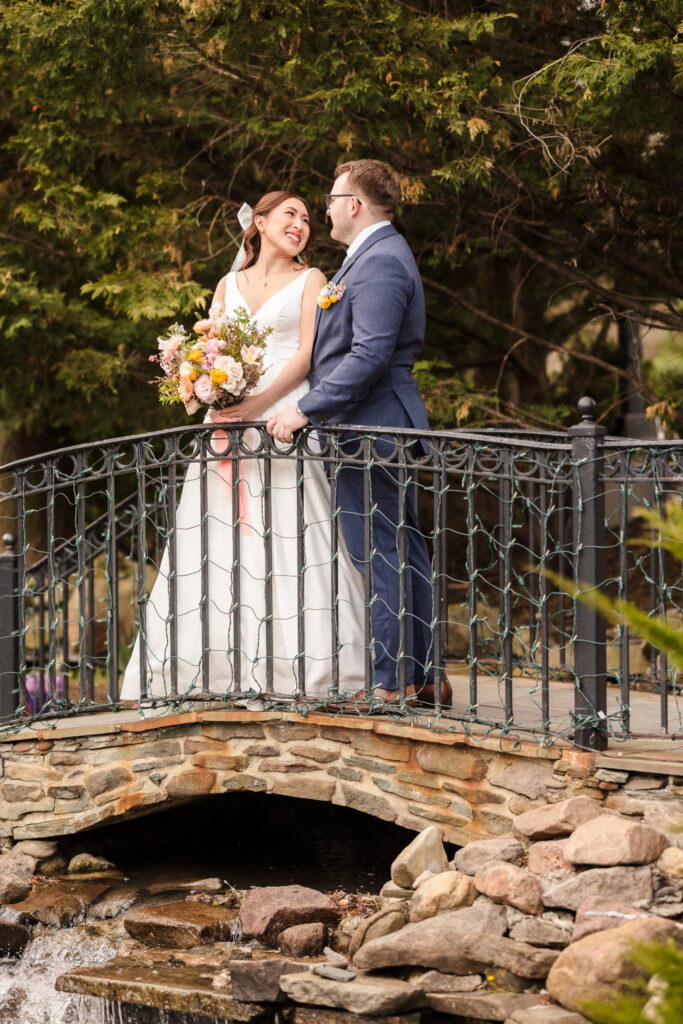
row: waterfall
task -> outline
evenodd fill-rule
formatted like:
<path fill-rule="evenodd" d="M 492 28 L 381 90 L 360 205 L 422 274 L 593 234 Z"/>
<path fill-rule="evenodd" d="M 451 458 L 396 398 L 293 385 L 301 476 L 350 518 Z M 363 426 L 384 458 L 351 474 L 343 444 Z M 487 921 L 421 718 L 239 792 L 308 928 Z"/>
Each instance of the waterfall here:
<path fill-rule="evenodd" d="M 4 1024 L 82 1024 L 94 1024 L 100 1020 L 97 1009 L 88 1010 L 88 1016 L 79 1016 L 75 996 L 55 991 L 55 981 L 58 975 L 79 966 L 103 964 L 116 955 L 117 945 L 126 936 L 120 921 L 105 921 L 89 923 L 66 929 L 45 928 L 37 926 L 33 938 L 19 959 L 0 959 L 0 1021 Z M 98 1000 L 91 1000 L 92 1008 L 96 1007 Z"/>

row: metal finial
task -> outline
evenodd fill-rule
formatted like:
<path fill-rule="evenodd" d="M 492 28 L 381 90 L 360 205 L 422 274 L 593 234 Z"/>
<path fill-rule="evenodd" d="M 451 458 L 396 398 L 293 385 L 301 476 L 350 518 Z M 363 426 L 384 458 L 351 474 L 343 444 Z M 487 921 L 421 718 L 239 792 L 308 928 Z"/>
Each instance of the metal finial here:
<path fill-rule="evenodd" d="M 587 396 L 583 396 L 577 404 L 577 409 L 582 422 L 593 422 L 596 405 L 595 400 Z"/>
<path fill-rule="evenodd" d="M 14 534 L 10 533 L 5 533 L 2 538 L 5 548 L 6 554 L 14 554 L 17 542 L 17 538 Z"/>

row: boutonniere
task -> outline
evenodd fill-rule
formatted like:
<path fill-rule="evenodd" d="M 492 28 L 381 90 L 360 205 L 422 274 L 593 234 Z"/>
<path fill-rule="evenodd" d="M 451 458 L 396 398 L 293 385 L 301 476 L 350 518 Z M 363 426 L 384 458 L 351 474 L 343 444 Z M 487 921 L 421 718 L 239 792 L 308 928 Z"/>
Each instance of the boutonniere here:
<path fill-rule="evenodd" d="M 333 304 L 341 300 L 345 292 L 346 288 L 342 280 L 338 285 L 330 282 L 325 284 L 320 291 L 317 297 L 317 303 L 321 309 L 327 309 Z"/>

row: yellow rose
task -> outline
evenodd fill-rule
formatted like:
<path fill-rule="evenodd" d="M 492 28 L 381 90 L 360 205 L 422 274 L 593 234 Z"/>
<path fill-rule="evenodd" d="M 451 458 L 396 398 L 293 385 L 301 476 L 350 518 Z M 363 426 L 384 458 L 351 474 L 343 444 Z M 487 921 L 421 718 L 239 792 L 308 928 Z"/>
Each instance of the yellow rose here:
<path fill-rule="evenodd" d="M 188 354 L 188 359 L 193 362 L 199 362 L 203 359 L 203 354 L 201 350 L 197 348 L 191 350 Z"/>
<path fill-rule="evenodd" d="M 328 309 L 331 304 L 331 300 L 329 296 L 324 296 L 319 299 L 319 304 L 322 309 Z"/>
<path fill-rule="evenodd" d="M 337 296 L 336 295 L 332 295 L 330 298 L 330 302 L 332 303 L 336 303 L 338 300 Z"/>
<path fill-rule="evenodd" d="M 223 370 L 219 369 L 213 369 L 210 373 L 210 377 L 212 384 L 219 385 L 223 383 L 227 378 L 227 374 Z"/>
<path fill-rule="evenodd" d="M 189 376 L 190 380 L 194 382 L 197 378 L 198 377 L 198 373 L 196 370 L 192 370 Z"/>

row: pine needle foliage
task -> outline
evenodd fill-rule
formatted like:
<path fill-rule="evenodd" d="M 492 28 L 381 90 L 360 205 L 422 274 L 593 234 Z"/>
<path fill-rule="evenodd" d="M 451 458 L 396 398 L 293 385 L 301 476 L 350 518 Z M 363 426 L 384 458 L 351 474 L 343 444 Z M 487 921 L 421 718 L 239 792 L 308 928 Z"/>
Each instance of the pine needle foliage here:
<path fill-rule="evenodd" d="M 518 422 L 562 424 L 577 398 L 589 389 L 607 410 L 636 387 L 652 405 L 667 400 L 674 425 L 683 387 L 673 392 L 660 373 L 644 388 L 621 365 L 614 343 L 614 318 L 629 318 L 670 331 L 674 346 L 683 325 L 683 241 L 678 198 L 683 191 L 681 0 L 499 0 L 57 0 L 0 0 L 0 327 L 7 344 L 0 413 L 6 440 L 23 437 L 29 446 L 93 438 L 172 422 L 150 398 L 145 360 L 165 324 L 202 310 L 238 247 L 237 208 L 274 187 L 291 187 L 312 200 L 319 225 L 334 166 L 350 158 L 372 156 L 390 161 L 401 177 L 403 194 L 398 223 L 417 255 L 428 298 L 427 372 L 436 380 L 434 414 L 439 425 Z M 322 229 L 312 258 L 327 273 L 337 268 L 341 253 Z M 562 370 L 551 375 L 546 358 L 553 352 Z"/>
<path fill-rule="evenodd" d="M 665 945 L 651 944 L 639 944 L 634 950 L 632 961 L 641 974 L 641 979 L 629 981 L 623 992 L 608 1003 L 592 1001 L 582 1006 L 582 1012 L 597 1024 L 679 1024 L 683 1019 L 683 951 L 675 946 L 672 941 Z"/>

